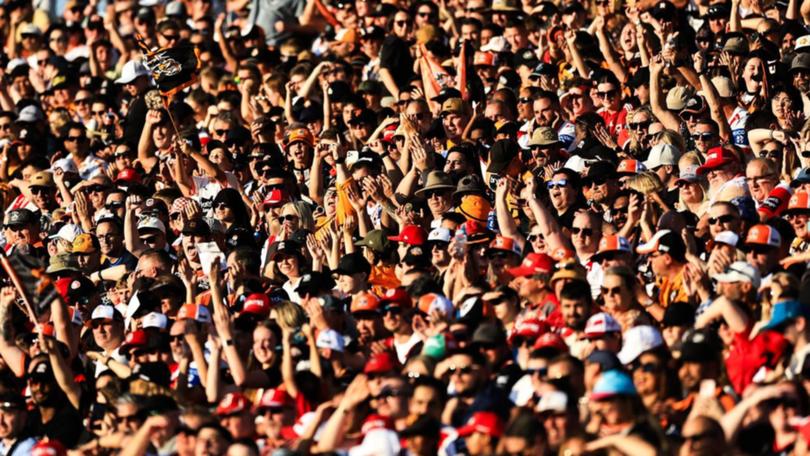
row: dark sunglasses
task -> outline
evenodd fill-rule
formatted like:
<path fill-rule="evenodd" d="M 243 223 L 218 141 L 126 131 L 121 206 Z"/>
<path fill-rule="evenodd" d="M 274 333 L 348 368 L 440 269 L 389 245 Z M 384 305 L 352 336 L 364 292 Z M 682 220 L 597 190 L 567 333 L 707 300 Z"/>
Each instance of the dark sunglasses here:
<path fill-rule="evenodd" d="M 593 229 L 589 228 L 583 228 L 573 227 L 570 232 L 574 235 L 578 235 L 581 233 L 584 237 L 589 237 L 593 235 Z"/>
<path fill-rule="evenodd" d="M 708 132 L 704 132 L 706 133 L 700 133 L 692 134 L 691 137 L 694 141 L 699 141 L 705 142 L 710 140 L 715 137 L 714 133 Z"/>
<path fill-rule="evenodd" d="M 641 121 L 643 122 L 628 123 L 627 125 L 629 129 L 637 131 L 644 130 L 646 130 L 649 126 L 651 122 L 649 121 Z"/>
<path fill-rule="evenodd" d="M 707 222 L 711 225 L 716 225 L 719 223 L 729 223 L 735 220 L 734 216 L 729 214 L 725 214 L 718 217 L 710 217 Z"/>
<path fill-rule="evenodd" d="M 101 185 L 93 185 L 88 187 L 87 188 L 87 192 L 90 193 L 100 193 L 105 192 L 107 188 L 105 186 Z"/>
<path fill-rule="evenodd" d="M 622 289 L 622 287 L 614 287 L 610 288 L 604 287 L 600 287 L 603 295 L 612 295 L 610 296 L 622 294 L 621 293 Z"/>
<path fill-rule="evenodd" d="M 293 214 L 290 214 L 286 215 L 282 215 L 278 217 L 278 220 L 283 223 L 283 222 L 288 221 L 293 222 L 297 220 L 298 220 L 298 216 Z"/>
<path fill-rule="evenodd" d="M 63 140 L 66 142 L 80 142 L 84 140 L 85 138 L 82 136 L 68 136 Z"/>
<path fill-rule="evenodd" d="M 661 366 L 656 363 L 640 363 L 634 366 L 633 370 L 640 370 L 646 373 L 656 373 L 661 370 Z"/>
<path fill-rule="evenodd" d="M 568 185 L 568 180 L 566 179 L 561 179 L 557 181 L 550 181 L 546 183 L 547 188 L 550 189 L 556 188 L 560 188 L 564 187 Z"/>
<path fill-rule="evenodd" d="M 615 89 L 611 89 L 613 90 L 603 91 L 597 91 L 597 96 L 600 98 L 611 98 L 615 96 L 617 92 Z"/>
<path fill-rule="evenodd" d="M 456 373 L 463 374 L 468 374 L 473 372 L 474 368 L 471 366 L 460 367 L 454 366 L 450 366 L 447 371 L 452 375 Z"/>

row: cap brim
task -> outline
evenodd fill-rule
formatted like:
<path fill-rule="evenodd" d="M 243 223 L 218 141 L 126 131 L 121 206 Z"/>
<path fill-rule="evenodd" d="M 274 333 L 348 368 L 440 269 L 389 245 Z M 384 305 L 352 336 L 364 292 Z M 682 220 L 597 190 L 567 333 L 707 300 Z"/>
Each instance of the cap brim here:
<path fill-rule="evenodd" d="M 465 437 L 470 435 L 474 433 L 475 431 L 475 426 L 471 425 L 465 425 L 457 429 L 457 434 L 462 437 Z"/>
<path fill-rule="evenodd" d="M 541 272 L 537 272 L 532 268 L 521 266 L 513 268 L 507 269 L 507 273 L 515 277 L 523 277 L 533 275 L 536 273 L 543 273 Z"/>

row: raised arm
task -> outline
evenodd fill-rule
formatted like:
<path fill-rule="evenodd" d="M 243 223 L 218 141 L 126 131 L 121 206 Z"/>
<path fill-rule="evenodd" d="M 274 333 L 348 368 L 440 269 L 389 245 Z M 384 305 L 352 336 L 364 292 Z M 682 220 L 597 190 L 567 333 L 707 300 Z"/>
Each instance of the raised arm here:
<path fill-rule="evenodd" d="M 706 99 L 710 109 L 710 114 L 713 120 L 717 123 L 719 130 L 719 134 L 722 139 L 730 142 L 732 133 L 720 103 L 720 98 L 715 86 L 711 81 L 706 73 L 706 61 L 702 52 L 697 52 L 693 57 L 695 71 L 699 77 L 700 86 Z"/>
<path fill-rule="evenodd" d="M 557 248 L 562 247 L 567 247 L 567 243 L 555 218 L 537 196 L 536 186 L 538 184 L 536 176 L 528 182 L 529 192 L 527 201 L 540 229 L 547 246 L 547 250 L 552 251 Z"/>
<path fill-rule="evenodd" d="M 19 379 L 25 376 L 25 355 L 19 347 L 14 343 L 14 333 L 11 318 L 12 307 L 17 295 L 15 288 L 11 286 L 0 289 L 0 356 L 2 356 L 6 364 Z"/>
<path fill-rule="evenodd" d="M 125 246 L 129 252 L 138 257 L 149 247 L 141 241 L 137 231 L 137 218 L 140 211 L 140 207 L 142 203 L 141 198 L 130 194 L 125 201 L 125 210 L 124 228 Z M 135 213 L 137 209 L 138 214 Z"/>
<path fill-rule="evenodd" d="M 519 230 L 509 210 L 507 203 L 507 196 L 509 193 L 511 185 L 510 178 L 506 177 L 502 177 L 497 184 L 495 195 L 495 202 L 496 214 L 499 227 L 503 236 L 513 239 L 523 252 L 526 239 Z"/>
<path fill-rule="evenodd" d="M 78 410 L 80 407 L 81 391 L 74 379 L 73 373 L 58 348 L 56 339 L 50 336 L 46 336 L 40 331 L 39 336 L 40 346 L 42 350 L 48 353 L 51 366 L 57 383 L 67 397 L 73 407 Z"/>
<path fill-rule="evenodd" d="M 677 117 L 664 106 L 664 97 L 660 83 L 660 76 L 664 66 L 663 57 L 659 54 L 652 58 L 649 68 L 650 72 L 650 103 L 653 113 L 658 120 L 668 129 L 679 131 L 680 123 Z"/>

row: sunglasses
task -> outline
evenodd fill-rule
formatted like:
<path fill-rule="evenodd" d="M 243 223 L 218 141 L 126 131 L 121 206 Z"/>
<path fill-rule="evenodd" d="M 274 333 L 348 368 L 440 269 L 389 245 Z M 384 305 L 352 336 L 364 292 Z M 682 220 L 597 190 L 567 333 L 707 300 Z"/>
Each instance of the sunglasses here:
<path fill-rule="evenodd" d="M 418 12 L 417 11 L 416 16 L 421 17 L 429 17 L 431 16 L 431 12 Z"/>
<path fill-rule="evenodd" d="M 781 151 L 777 149 L 762 149 L 759 154 L 760 159 L 761 158 L 780 158 L 782 155 L 782 151 Z"/>
<path fill-rule="evenodd" d="M 447 371 L 452 375 L 456 373 L 463 374 L 468 374 L 473 372 L 474 368 L 471 366 L 458 367 L 456 366 L 450 366 Z"/>
<path fill-rule="evenodd" d="M 547 188 L 550 189 L 556 188 L 560 188 L 564 187 L 568 185 L 568 180 L 566 179 L 561 179 L 557 181 L 550 181 L 546 183 Z"/>
<path fill-rule="evenodd" d="M 84 140 L 85 138 L 82 136 L 68 136 L 63 140 L 66 142 L 80 142 Z"/>
<path fill-rule="evenodd" d="M 542 240 L 544 239 L 542 235 L 540 234 L 529 234 L 526 239 L 530 242 L 534 242 L 538 240 Z"/>
<path fill-rule="evenodd" d="M 604 287 L 600 287 L 603 295 L 609 295 L 611 296 L 616 295 L 620 295 L 622 290 L 622 287 L 614 287 L 610 288 Z"/>
<path fill-rule="evenodd" d="M 509 254 L 506 252 L 498 251 L 500 252 L 493 252 L 488 254 L 487 257 L 490 260 L 505 260 Z"/>
<path fill-rule="evenodd" d="M 116 159 L 130 157 L 130 152 L 126 151 L 124 152 L 117 152 L 113 155 L 114 159 Z"/>
<path fill-rule="evenodd" d="M 400 20 L 402 21 L 395 21 L 395 25 L 399 27 L 404 27 L 408 25 L 408 21 L 404 20 Z"/>
<path fill-rule="evenodd" d="M 597 96 L 602 99 L 606 98 L 610 98 L 614 97 L 617 93 L 615 89 L 611 90 L 605 91 L 597 91 Z"/>
<path fill-rule="evenodd" d="M 106 191 L 106 187 L 101 185 L 93 185 L 88 187 L 87 188 L 87 192 L 90 193 L 101 193 L 105 191 Z"/>
<path fill-rule="evenodd" d="M 590 178 L 590 182 L 591 186 L 598 186 L 603 185 L 609 180 L 605 177 L 601 176 L 598 177 Z"/>
<path fill-rule="evenodd" d="M 157 242 L 158 238 L 157 236 L 145 236 L 140 238 L 143 243 L 148 244 L 153 244 Z"/>
<path fill-rule="evenodd" d="M 170 342 L 180 342 L 184 340 L 184 335 L 170 335 L 169 340 L 170 338 Z"/>
<path fill-rule="evenodd" d="M 107 210 L 114 211 L 124 206 L 125 205 L 121 202 L 112 202 L 104 205 Z"/>
<path fill-rule="evenodd" d="M 293 222 L 297 220 L 298 220 L 298 216 L 293 214 L 288 214 L 290 215 L 282 215 L 278 217 L 278 220 L 282 223 L 286 221 Z"/>
<path fill-rule="evenodd" d="M 629 129 L 636 131 L 646 130 L 652 122 L 648 121 L 641 121 L 643 122 L 628 123 L 627 125 Z"/>
<path fill-rule="evenodd" d="M 708 132 L 704 133 L 700 133 L 692 134 L 691 137 L 694 141 L 700 141 L 705 142 L 710 140 L 715 137 L 714 133 Z"/>
<path fill-rule="evenodd" d="M 732 222 L 735 218 L 734 216 L 729 214 L 725 214 L 717 217 L 710 217 L 707 222 L 711 225 L 717 225 L 718 223 L 722 223 L 724 224 Z"/>
<path fill-rule="evenodd" d="M 581 234 L 586 237 L 589 237 L 593 235 L 593 229 L 591 228 L 586 228 L 572 227 L 570 232 L 574 235 L 578 235 Z"/>
<path fill-rule="evenodd" d="M 525 372 L 531 376 L 535 376 L 535 375 L 540 377 L 543 378 L 547 376 L 548 371 L 549 370 L 545 367 L 542 368 L 528 369 L 527 368 Z"/>
<path fill-rule="evenodd" d="M 30 188 L 30 192 L 35 195 L 38 194 L 46 194 L 50 193 L 50 188 L 41 186 L 33 186 L 31 187 Z"/>
<path fill-rule="evenodd" d="M 383 308 L 383 315 L 389 315 L 396 316 L 401 314 L 402 313 L 402 309 L 398 306 L 392 306 L 388 307 Z"/>
<path fill-rule="evenodd" d="M 227 134 L 229 130 L 227 129 L 216 129 L 215 128 L 214 133 L 219 136 L 223 136 Z"/>
<path fill-rule="evenodd" d="M 684 112 L 679 115 L 681 119 L 688 122 L 691 121 L 695 121 L 700 119 L 702 117 L 698 114 L 697 114 L 689 112 Z"/>
<path fill-rule="evenodd" d="M 774 250 L 774 247 L 767 246 L 761 245 L 753 245 L 748 247 L 748 251 L 756 255 L 766 255 L 770 253 Z"/>
<path fill-rule="evenodd" d="M 75 104 L 82 104 L 86 105 L 86 104 L 90 103 L 90 100 L 86 98 L 84 99 L 79 99 L 75 100 Z"/>
<path fill-rule="evenodd" d="M 518 101 L 519 101 L 520 104 L 528 104 L 532 102 L 532 99 L 528 97 L 520 97 Z"/>
<path fill-rule="evenodd" d="M 656 373 L 661 370 L 661 366 L 656 363 L 642 363 L 635 365 L 633 370 L 640 370 L 646 373 Z"/>

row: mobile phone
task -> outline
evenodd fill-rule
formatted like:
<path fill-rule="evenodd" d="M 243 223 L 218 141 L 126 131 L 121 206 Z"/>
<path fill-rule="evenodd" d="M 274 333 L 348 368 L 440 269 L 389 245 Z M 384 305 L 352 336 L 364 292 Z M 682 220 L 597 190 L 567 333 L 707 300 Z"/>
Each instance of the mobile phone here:
<path fill-rule="evenodd" d="M 701 382 L 699 392 L 699 396 L 707 398 L 713 398 L 715 394 L 716 388 L 716 381 L 712 379 L 706 379 Z"/>

